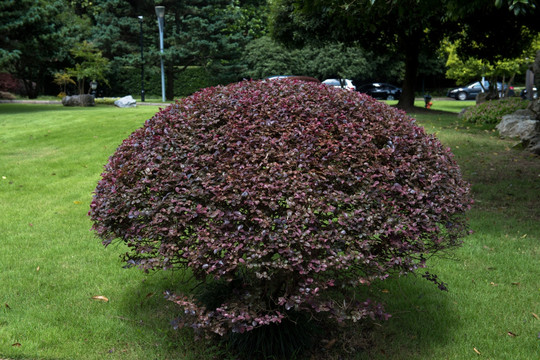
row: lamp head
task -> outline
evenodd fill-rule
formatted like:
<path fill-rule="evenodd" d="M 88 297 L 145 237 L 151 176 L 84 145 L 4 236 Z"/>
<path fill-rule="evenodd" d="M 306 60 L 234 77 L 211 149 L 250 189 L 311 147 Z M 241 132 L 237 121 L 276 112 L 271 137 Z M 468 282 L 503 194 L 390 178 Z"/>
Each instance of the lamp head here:
<path fill-rule="evenodd" d="M 156 14 L 158 18 L 163 18 L 165 13 L 165 7 L 163 6 L 156 6 L 155 9 Z"/>

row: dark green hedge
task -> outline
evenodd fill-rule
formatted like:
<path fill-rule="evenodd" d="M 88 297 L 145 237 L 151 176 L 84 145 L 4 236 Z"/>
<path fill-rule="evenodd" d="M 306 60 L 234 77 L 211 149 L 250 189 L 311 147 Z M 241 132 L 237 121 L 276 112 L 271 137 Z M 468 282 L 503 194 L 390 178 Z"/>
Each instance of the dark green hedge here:
<path fill-rule="evenodd" d="M 104 90 L 104 96 L 120 96 L 131 95 L 135 97 L 140 96 L 141 88 L 141 72 L 140 68 L 132 67 L 122 67 L 113 71 L 113 76 L 110 76 L 109 87 Z M 190 95 L 202 88 L 217 85 L 210 75 L 207 70 L 201 67 L 189 67 L 183 71 L 179 69 L 175 75 L 174 94 L 175 97 L 184 97 Z M 159 67 L 153 68 L 145 68 L 145 77 L 144 86 L 146 97 L 153 95 L 158 97 L 161 93 L 161 76 Z"/>

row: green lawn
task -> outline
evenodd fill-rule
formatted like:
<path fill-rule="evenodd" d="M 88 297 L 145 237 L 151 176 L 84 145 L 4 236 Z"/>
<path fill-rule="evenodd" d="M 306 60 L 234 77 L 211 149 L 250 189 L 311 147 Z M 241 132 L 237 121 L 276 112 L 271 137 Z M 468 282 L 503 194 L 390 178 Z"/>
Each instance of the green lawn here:
<path fill-rule="evenodd" d="M 195 342 L 189 330 L 174 331 L 169 323 L 178 310 L 162 296 L 163 290 L 175 288 L 182 274 L 167 272 L 146 275 L 135 269 L 123 269 L 119 256 L 125 249 L 115 244 L 105 249 L 89 230 L 91 225 L 87 215 L 92 193 L 104 165 L 121 141 L 157 111 L 159 107 L 145 106 L 127 109 L 104 106 L 89 108 L 65 108 L 55 105 L 0 104 L 0 359 L 232 359 L 209 342 Z M 423 114 L 417 116 L 418 122 L 452 148 L 465 176 L 471 182 L 476 203 L 469 215 L 474 232 L 456 253 L 429 261 L 430 271 L 437 273 L 448 285 L 450 292 L 441 292 L 425 280 L 411 276 L 382 282 L 371 289 L 372 295 L 382 300 L 393 317 L 388 322 L 373 324 L 367 332 L 364 325 L 334 331 L 337 340 L 320 359 L 472 359 L 478 357 L 489 359 L 537 359 L 540 350 L 540 299 L 540 158 L 512 149 L 513 141 L 499 139 L 496 133 L 489 130 L 460 126 L 455 115 Z M 438 101 L 432 109 L 458 112 L 472 102 Z M 95 300 L 94 296 L 104 296 L 110 301 Z"/>

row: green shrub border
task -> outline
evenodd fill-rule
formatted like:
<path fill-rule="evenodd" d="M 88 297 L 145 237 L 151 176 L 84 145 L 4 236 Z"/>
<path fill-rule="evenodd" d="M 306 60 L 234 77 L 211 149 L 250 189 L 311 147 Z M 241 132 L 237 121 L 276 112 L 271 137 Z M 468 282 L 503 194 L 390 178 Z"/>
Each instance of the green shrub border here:
<path fill-rule="evenodd" d="M 462 116 L 462 120 L 467 124 L 484 125 L 493 128 L 501 121 L 503 116 L 513 113 L 517 110 L 526 108 L 529 102 L 518 97 L 513 97 L 511 98 L 506 98 L 497 100 L 493 100 L 468 108 Z"/>

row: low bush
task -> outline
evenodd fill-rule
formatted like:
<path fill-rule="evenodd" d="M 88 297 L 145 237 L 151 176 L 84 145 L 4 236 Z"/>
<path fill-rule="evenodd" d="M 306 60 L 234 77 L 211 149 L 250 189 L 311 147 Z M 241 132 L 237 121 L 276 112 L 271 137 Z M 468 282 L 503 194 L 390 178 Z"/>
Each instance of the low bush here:
<path fill-rule="evenodd" d="M 469 190 L 451 153 L 434 136 L 429 135 L 404 113 L 364 95 L 297 80 L 245 81 L 227 86 L 205 89 L 160 111 L 122 143 L 110 159 L 96 188 L 90 211 L 94 230 L 106 246 L 115 240 L 124 241 L 131 250 L 123 256 L 128 266 L 137 266 L 145 270 L 189 268 L 197 280 L 210 289 L 219 289 L 220 296 L 208 296 L 208 290 L 192 294 L 169 294 L 169 299 L 181 306 L 184 314 L 174 324 L 219 334 L 242 333 L 292 320 L 302 313 L 317 318 L 324 315 L 339 321 L 388 317 L 381 305 L 371 299 L 359 298 L 353 289 L 386 279 L 391 273 L 408 273 L 422 267 L 430 254 L 459 245 L 467 230 L 464 213 L 470 205 Z M 434 275 L 426 274 L 428 279 L 444 286 Z"/>
<path fill-rule="evenodd" d="M 494 128 L 502 119 L 503 116 L 510 114 L 519 109 L 525 109 L 529 102 L 518 97 L 512 97 L 510 98 L 505 98 L 497 100 L 492 100 L 469 108 L 463 113 L 462 120 L 467 123 L 478 125 L 487 125 Z"/>
<path fill-rule="evenodd" d="M 0 72 L 0 91 L 15 94 L 21 94 L 25 93 L 24 83 L 20 80 L 16 78 L 12 75 L 4 72 Z"/>
<path fill-rule="evenodd" d="M 0 91 L 0 99 L 5 100 L 14 100 L 17 98 L 12 93 L 4 91 Z"/>
<path fill-rule="evenodd" d="M 102 98 L 95 98 L 95 104 L 106 105 L 114 105 L 114 102 L 119 99 L 118 97 L 112 98 L 114 97 L 106 97 Z"/>

